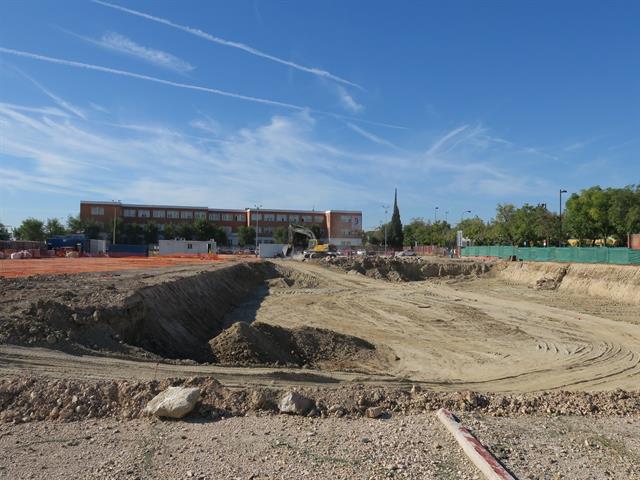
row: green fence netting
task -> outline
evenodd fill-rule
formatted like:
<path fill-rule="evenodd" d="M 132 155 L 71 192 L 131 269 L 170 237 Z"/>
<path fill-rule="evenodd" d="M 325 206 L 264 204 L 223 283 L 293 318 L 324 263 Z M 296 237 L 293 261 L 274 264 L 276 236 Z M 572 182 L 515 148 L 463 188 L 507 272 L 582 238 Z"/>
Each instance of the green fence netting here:
<path fill-rule="evenodd" d="M 640 250 L 633 250 L 626 248 L 592 247 L 529 247 L 495 246 L 470 246 L 462 249 L 462 257 L 496 257 L 507 259 L 514 257 L 518 260 L 587 263 L 605 263 L 627 265 L 627 264 L 640 265 Z"/>

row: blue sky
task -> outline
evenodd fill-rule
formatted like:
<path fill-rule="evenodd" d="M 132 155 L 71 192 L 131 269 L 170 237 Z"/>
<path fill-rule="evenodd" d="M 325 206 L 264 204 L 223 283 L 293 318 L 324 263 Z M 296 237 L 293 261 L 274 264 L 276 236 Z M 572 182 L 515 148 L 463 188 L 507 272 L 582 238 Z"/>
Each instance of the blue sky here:
<path fill-rule="evenodd" d="M 498 202 L 545 203 L 557 210 L 559 187 L 573 192 L 592 185 L 619 186 L 640 182 L 640 28 L 640 2 L 415 2 L 331 1 L 319 2 L 161 2 L 68 0 L 64 2 L 0 2 L 0 222 L 16 226 L 24 217 L 63 217 L 77 213 L 80 199 L 243 208 L 259 203 L 271 208 L 362 209 L 367 227 L 378 226 L 397 186 L 403 221 L 416 217 L 433 218 L 435 205 L 454 222 L 464 210 L 489 220 Z"/>

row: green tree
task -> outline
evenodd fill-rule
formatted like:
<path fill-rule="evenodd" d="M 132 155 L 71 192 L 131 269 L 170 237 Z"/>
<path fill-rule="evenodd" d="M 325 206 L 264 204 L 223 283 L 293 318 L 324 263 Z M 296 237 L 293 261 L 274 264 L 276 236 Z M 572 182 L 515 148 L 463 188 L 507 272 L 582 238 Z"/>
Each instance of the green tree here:
<path fill-rule="evenodd" d="M 67 230 L 69 234 L 78 233 L 82 233 L 84 229 L 84 225 L 79 215 L 75 216 L 69 215 L 66 222 L 67 226 Z"/>
<path fill-rule="evenodd" d="M 44 227 L 45 235 L 48 237 L 59 235 L 66 235 L 66 230 L 65 226 L 61 223 L 59 219 L 55 218 L 49 218 L 46 223 Z"/>
<path fill-rule="evenodd" d="M 176 226 L 176 233 L 177 237 L 182 238 L 186 240 L 195 240 L 195 229 L 193 224 L 187 223 L 183 223 Z"/>
<path fill-rule="evenodd" d="M 387 244 L 393 248 L 401 248 L 404 243 L 404 237 L 401 219 L 397 201 L 397 189 L 395 189 L 394 197 L 394 201 L 393 212 L 390 224 L 390 228 L 387 234 Z"/>
<path fill-rule="evenodd" d="M 158 243 L 159 235 L 159 230 L 158 226 L 154 223 L 146 223 L 143 229 L 144 244 L 154 244 Z"/>
<path fill-rule="evenodd" d="M 255 228 L 247 226 L 243 226 L 238 229 L 239 243 L 240 246 L 255 245 Z"/>
<path fill-rule="evenodd" d="M 284 227 L 277 227 L 273 232 L 273 239 L 275 243 L 284 244 L 288 243 L 288 229 Z"/>
<path fill-rule="evenodd" d="M 193 234 L 191 239 L 203 241 L 207 241 L 213 239 L 218 231 L 218 227 L 212 222 L 206 219 L 197 219 L 193 224 Z"/>
<path fill-rule="evenodd" d="M 6 228 L 4 224 L 0 223 L 0 240 L 10 240 L 11 238 L 11 236 L 9 230 Z"/>
<path fill-rule="evenodd" d="M 26 218 L 21 224 L 14 232 L 15 238 L 21 240 L 41 241 L 45 240 L 45 234 L 44 225 L 42 221 L 34 218 Z"/>
<path fill-rule="evenodd" d="M 163 233 L 162 235 L 164 239 L 173 239 L 177 237 L 177 229 L 175 225 L 176 224 L 168 223 L 164 225 L 163 229 Z"/>

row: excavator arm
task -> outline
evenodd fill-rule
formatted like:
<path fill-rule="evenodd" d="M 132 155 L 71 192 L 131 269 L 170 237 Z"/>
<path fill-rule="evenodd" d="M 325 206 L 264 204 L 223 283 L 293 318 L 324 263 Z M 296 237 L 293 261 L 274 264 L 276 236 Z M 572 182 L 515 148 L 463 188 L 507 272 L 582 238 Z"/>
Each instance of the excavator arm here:
<path fill-rule="evenodd" d="M 288 244 L 283 248 L 283 252 L 286 257 L 293 251 L 294 235 L 296 233 L 306 236 L 308 239 L 309 248 L 311 249 L 315 248 L 318 244 L 318 240 L 312 230 L 308 228 L 301 225 L 290 224 L 288 228 Z"/>

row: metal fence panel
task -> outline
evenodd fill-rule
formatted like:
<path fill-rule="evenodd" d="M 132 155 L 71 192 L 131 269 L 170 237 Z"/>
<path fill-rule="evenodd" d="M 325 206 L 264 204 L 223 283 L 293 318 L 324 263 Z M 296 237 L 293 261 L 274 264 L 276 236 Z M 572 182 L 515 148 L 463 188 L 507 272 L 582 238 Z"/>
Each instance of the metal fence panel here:
<path fill-rule="evenodd" d="M 608 263 L 625 265 L 629 264 L 640 265 L 640 250 L 633 250 L 626 248 L 592 247 L 525 247 L 503 246 L 472 246 L 462 248 L 461 255 L 465 257 L 495 257 L 506 259 L 515 256 L 518 260 L 567 262 L 582 263 Z"/>

